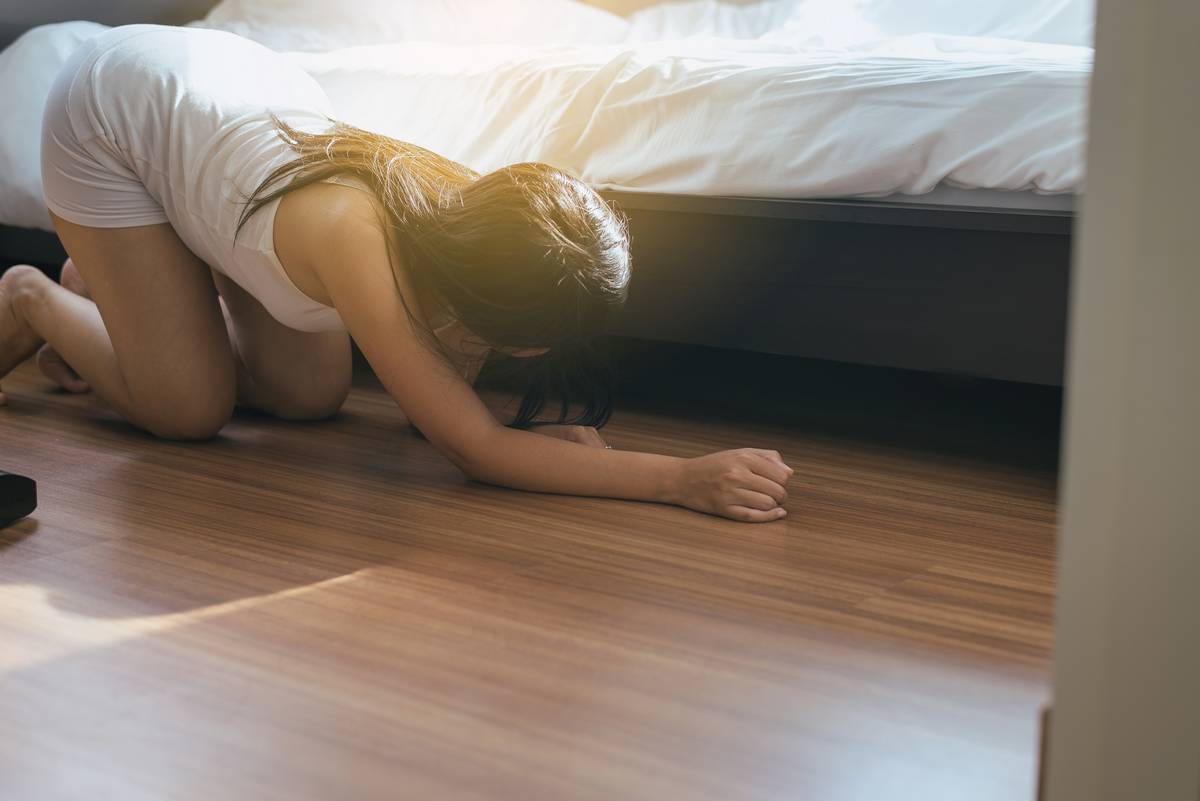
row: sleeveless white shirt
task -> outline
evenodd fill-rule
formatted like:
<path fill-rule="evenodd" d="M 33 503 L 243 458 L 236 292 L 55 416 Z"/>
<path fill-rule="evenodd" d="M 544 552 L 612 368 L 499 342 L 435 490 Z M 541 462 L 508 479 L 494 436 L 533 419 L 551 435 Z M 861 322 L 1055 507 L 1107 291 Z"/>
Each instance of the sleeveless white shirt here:
<path fill-rule="evenodd" d="M 187 246 L 208 265 L 246 289 L 282 324 L 303 331 L 343 330 L 337 311 L 304 295 L 287 276 L 274 251 L 273 226 L 278 200 L 263 206 L 236 232 L 247 197 L 271 171 L 296 155 L 279 137 L 270 117 L 272 113 L 294 127 L 311 132 L 329 130 L 332 107 L 318 83 L 283 56 L 237 35 L 204 29 L 138 25 L 115 28 L 83 44 L 65 68 L 50 99 L 45 118 L 43 168 L 49 208 L 75 223 L 108 227 L 145 223 L 161 212 Z M 80 160 L 88 158 L 85 180 L 78 179 Z M 139 183 L 148 197 L 138 197 Z"/>

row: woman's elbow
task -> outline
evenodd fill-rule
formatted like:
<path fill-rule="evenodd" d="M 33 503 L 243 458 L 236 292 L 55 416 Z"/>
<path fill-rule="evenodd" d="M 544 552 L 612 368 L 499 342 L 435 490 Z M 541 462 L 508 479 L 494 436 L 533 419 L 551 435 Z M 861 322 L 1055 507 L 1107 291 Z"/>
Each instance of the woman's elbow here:
<path fill-rule="evenodd" d="M 494 452 L 494 448 L 481 438 L 477 438 L 468 441 L 460 442 L 447 442 L 435 443 L 436 447 L 444 456 L 470 479 L 475 481 L 490 482 L 491 466 L 494 460 L 489 458 Z"/>
<path fill-rule="evenodd" d="M 467 455 L 460 452 L 447 450 L 443 452 L 447 459 L 453 464 L 469 479 L 475 481 L 482 481 L 482 472 L 479 467 L 477 459 L 473 459 Z"/>

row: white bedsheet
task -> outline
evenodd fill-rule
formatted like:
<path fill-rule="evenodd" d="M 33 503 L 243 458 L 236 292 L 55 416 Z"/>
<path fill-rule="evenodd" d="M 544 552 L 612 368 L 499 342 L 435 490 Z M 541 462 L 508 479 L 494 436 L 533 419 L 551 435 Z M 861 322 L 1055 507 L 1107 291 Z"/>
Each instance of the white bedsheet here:
<path fill-rule="evenodd" d="M 599 187 L 677 193 L 794 198 L 922 194 L 937 186 L 1063 193 L 1082 189 L 1087 86 L 1091 64 L 1090 23 L 1080 12 L 1085 0 L 1004 0 L 1009 16 L 996 17 L 1003 0 L 982 0 L 977 14 L 932 13 L 946 4 L 930 0 L 873 0 L 868 4 L 826 0 L 767 0 L 743 7 L 706 0 L 672 3 L 620 19 L 567 0 L 519 0 L 546 10 L 540 27 L 525 26 L 520 44 L 493 42 L 506 34 L 487 25 L 449 27 L 473 8 L 492 7 L 489 0 L 341 0 L 342 19 L 373 19 L 346 12 L 346 5 L 368 4 L 393 16 L 370 26 L 319 27 L 324 0 L 225 0 L 204 24 L 271 39 L 269 44 L 310 48 L 288 54 L 323 84 L 340 116 L 348 122 L 422 144 L 484 171 L 515 161 L 542 160 L 570 169 Z M 48 228 L 36 166 L 41 105 L 54 74 L 76 43 L 104 28 L 90 23 L 66 23 L 33 30 L 0 56 L 0 92 L 7 110 L 0 122 L 0 223 Z M 1032 41 L 982 35 L 1001 32 Z M 439 36 L 453 41 L 411 41 Z M 849 17 L 834 8 L 857 8 Z"/>
<path fill-rule="evenodd" d="M 915 35 L 844 47 L 801 47 L 778 40 L 703 39 L 595 46 L 569 45 L 535 48 L 495 45 L 395 44 L 291 55 L 324 86 L 340 116 L 348 122 L 421 144 L 483 171 L 524 159 L 544 161 L 572 170 L 596 186 L 639 191 L 788 198 L 925 193 L 940 183 L 963 188 L 1073 192 L 1082 188 L 1086 95 L 1091 59 L 1089 48 L 961 37 Z"/>

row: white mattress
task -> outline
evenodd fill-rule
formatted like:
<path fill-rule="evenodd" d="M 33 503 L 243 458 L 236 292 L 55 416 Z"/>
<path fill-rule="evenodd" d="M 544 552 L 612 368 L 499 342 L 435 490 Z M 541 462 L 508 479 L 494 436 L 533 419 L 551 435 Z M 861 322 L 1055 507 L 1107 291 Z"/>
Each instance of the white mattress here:
<path fill-rule="evenodd" d="M 225 0 L 205 23 L 301 50 L 287 54 L 324 86 L 339 116 L 348 122 L 423 145 L 484 171 L 517 161 L 542 160 L 570 169 L 600 188 L 688 194 L 796 198 L 923 196 L 920 202 L 969 203 L 957 190 L 1004 190 L 998 197 L 1036 208 L 1034 195 L 1068 195 L 1082 190 L 1086 97 L 1092 49 L 1051 34 L 1060 17 L 1035 11 L 1077 5 L 1076 0 L 1004 0 L 1026 6 L 1031 41 L 962 35 L 958 22 L 931 33 L 883 30 L 885 18 L 851 20 L 825 32 L 815 27 L 813 11 L 827 0 L 771 0 L 734 8 L 708 0 L 670 4 L 626 19 L 607 17 L 566 0 L 540 0 L 537 14 L 553 21 L 550 29 L 523 28 L 521 44 L 489 42 L 485 25 L 467 36 L 460 25 L 452 41 L 376 41 L 411 35 L 434 36 L 443 22 L 428 16 L 471 5 L 472 0 L 435 4 L 411 0 L 345 0 L 337 5 L 374 2 L 376 12 L 398 16 L 356 30 L 320 24 L 325 2 L 297 0 L 278 18 L 271 0 Z M 38 28 L 0 57 L 0 96 L 11 97 L 9 87 L 36 85 L 24 95 L 29 114 L 9 112 L 0 125 L 0 223 L 48 227 L 35 174 L 27 166 L 37 164 L 37 94 L 79 39 L 98 29 L 84 22 Z M 919 8 L 939 5 L 933 0 L 904 0 L 908 29 L 920 19 Z M 978 27 L 978 13 L 962 17 Z M 5 164 L 27 165 L 13 173 Z"/>
<path fill-rule="evenodd" d="M 354 124 L 421 144 L 484 171 L 525 159 L 544 161 L 572 170 L 598 187 L 636 191 L 790 198 L 922 194 L 939 185 L 1065 194 L 1082 188 L 1089 48 L 915 35 L 847 49 L 799 47 L 781 41 L 699 40 L 613 45 L 527 47 L 420 43 L 370 46 L 292 56 L 325 87 L 341 117 Z"/>

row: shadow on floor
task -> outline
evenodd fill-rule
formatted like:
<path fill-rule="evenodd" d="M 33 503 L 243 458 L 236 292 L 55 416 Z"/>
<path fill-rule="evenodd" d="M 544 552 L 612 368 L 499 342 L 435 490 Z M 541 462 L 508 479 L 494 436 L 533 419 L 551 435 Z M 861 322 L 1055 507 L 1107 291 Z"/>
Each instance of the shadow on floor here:
<path fill-rule="evenodd" d="M 616 415 L 629 411 L 666 414 L 680 421 L 738 423 L 785 430 L 798 435 L 853 441 L 890 448 L 933 452 L 1052 473 L 1057 472 L 1063 392 L 1062 388 L 693 346 L 618 339 L 611 344 L 617 383 Z M 510 386 L 499 370 L 488 369 L 484 384 L 501 387 Z"/>

